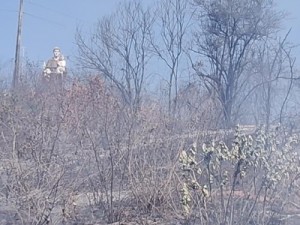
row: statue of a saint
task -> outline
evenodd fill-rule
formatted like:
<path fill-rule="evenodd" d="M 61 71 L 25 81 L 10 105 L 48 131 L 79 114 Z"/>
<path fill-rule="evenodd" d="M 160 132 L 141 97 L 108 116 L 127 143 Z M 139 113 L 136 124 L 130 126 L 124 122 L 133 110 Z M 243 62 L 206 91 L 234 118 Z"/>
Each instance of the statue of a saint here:
<path fill-rule="evenodd" d="M 44 67 L 44 71 L 43 72 L 45 77 L 51 78 L 50 77 L 50 76 L 61 75 L 59 76 L 66 75 L 67 72 L 66 67 L 66 62 L 60 50 L 60 48 L 56 47 L 53 50 L 53 54 L 54 56 L 50 59 L 49 59 Z"/>

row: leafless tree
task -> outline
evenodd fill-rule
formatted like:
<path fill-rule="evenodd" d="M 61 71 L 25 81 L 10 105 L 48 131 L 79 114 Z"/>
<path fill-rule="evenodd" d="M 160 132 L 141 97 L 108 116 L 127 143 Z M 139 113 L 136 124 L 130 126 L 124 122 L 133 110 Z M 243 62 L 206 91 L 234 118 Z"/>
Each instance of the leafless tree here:
<path fill-rule="evenodd" d="M 149 10 L 144 10 L 141 3 L 134 2 L 130 2 L 122 5 L 117 12 L 109 17 L 101 19 L 97 24 L 95 32 L 89 38 L 89 42 L 84 39 L 82 32 L 78 31 L 76 36 L 77 44 L 79 51 L 79 60 L 84 67 L 98 71 L 104 77 L 115 85 L 120 92 L 124 100 L 135 109 L 139 107 L 144 84 L 147 73 L 146 65 L 151 57 L 149 38 L 153 21 L 153 17 Z"/>
<path fill-rule="evenodd" d="M 255 51 L 255 44 L 259 42 L 262 38 L 266 38 L 275 31 L 280 20 L 280 15 L 274 11 L 273 1 L 267 1 L 263 0 L 255 1 L 248 1 L 244 0 L 240 1 L 234 0 L 219 1 L 215 0 L 209 1 L 200 1 L 196 0 L 195 4 L 198 9 L 199 30 L 195 32 L 195 45 L 192 49 L 199 61 L 192 60 L 193 67 L 197 74 L 205 83 L 207 88 L 211 93 L 215 93 L 222 106 L 224 126 L 232 126 L 236 119 L 237 110 L 235 107 L 237 103 L 239 94 L 241 95 L 249 77 L 244 74 L 249 68 L 249 63 Z"/>
<path fill-rule="evenodd" d="M 162 60 L 167 67 L 169 76 L 168 79 L 168 107 L 169 113 L 175 112 L 177 107 L 178 87 L 178 77 L 180 74 L 180 66 L 182 65 L 183 57 L 185 49 L 186 42 L 189 40 L 187 36 L 189 27 L 191 22 L 192 14 L 189 10 L 190 1 L 177 0 L 173 1 L 165 0 L 159 3 L 159 7 L 157 11 L 158 18 L 159 34 L 156 41 L 151 42 L 155 53 L 161 61 Z"/>
<path fill-rule="evenodd" d="M 248 94 L 252 96 L 246 102 L 253 105 L 252 109 L 257 110 L 256 119 L 256 123 L 261 123 L 265 124 L 268 130 L 272 121 L 282 122 L 283 111 L 287 108 L 288 99 L 291 93 L 294 80 L 294 65 L 295 59 L 293 56 L 293 51 L 294 47 L 287 41 L 289 32 L 282 41 L 277 38 L 273 41 L 269 40 L 265 40 L 257 49 L 257 54 L 254 56 L 251 64 L 253 68 L 252 73 L 253 74 L 251 79 L 252 85 L 251 91 Z"/>

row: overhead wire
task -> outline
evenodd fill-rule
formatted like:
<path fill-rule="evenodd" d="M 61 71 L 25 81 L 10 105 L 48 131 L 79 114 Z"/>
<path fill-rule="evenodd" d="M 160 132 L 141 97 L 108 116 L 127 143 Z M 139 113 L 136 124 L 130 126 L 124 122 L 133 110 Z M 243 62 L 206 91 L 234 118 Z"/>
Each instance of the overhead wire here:
<path fill-rule="evenodd" d="M 29 1 L 25 1 L 30 4 L 46 10 L 48 10 L 55 13 L 59 14 L 61 16 L 73 19 L 75 19 L 82 22 L 89 22 L 83 19 L 67 13 L 59 10 L 44 6 L 44 5 L 37 3 Z"/>
<path fill-rule="evenodd" d="M 17 10 L 7 9 L 0 8 L 0 11 L 9 12 L 17 13 L 18 11 Z"/>
<path fill-rule="evenodd" d="M 37 19 L 46 21 L 47 22 L 55 24 L 60 26 L 64 28 L 66 28 L 66 26 L 61 23 L 51 20 L 47 19 L 43 17 L 37 16 L 30 13 L 24 12 L 23 11 L 24 15 L 30 16 Z"/>

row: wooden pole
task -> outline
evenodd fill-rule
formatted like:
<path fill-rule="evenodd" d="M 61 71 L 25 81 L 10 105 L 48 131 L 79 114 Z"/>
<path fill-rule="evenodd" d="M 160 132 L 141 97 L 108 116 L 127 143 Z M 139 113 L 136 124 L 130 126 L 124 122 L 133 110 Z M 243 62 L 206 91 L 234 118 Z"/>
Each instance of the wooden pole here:
<path fill-rule="evenodd" d="M 23 0 L 20 0 L 19 7 L 18 25 L 17 33 L 16 48 L 15 57 L 15 61 L 13 77 L 13 81 L 12 85 L 13 89 L 16 89 L 18 86 L 20 79 L 20 54 L 21 36 L 22 29 L 23 11 Z"/>

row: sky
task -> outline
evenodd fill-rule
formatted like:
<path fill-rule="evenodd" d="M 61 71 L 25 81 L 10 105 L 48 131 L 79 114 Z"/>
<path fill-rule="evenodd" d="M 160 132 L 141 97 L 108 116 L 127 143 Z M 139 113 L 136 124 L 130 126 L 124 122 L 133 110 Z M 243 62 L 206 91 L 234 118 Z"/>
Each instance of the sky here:
<path fill-rule="evenodd" d="M 299 12 L 300 6 L 300 0 L 276 0 L 277 7 L 278 9 L 283 11 L 286 13 L 286 17 L 282 24 L 283 28 L 282 34 L 283 36 L 287 33 L 290 28 L 291 30 L 288 40 L 297 46 L 295 49 L 295 57 L 297 57 L 298 61 L 297 65 L 300 65 L 300 46 L 297 45 L 300 45 L 300 16 Z"/>
<path fill-rule="evenodd" d="M 92 29 L 97 20 L 104 16 L 108 15 L 116 10 L 122 0 L 24 0 L 24 11 L 21 50 L 21 55 L 28 58 L 33 61 L 41 62 L 46 61 L 52 56 L 52 49 L 56 46 L 60 47 L 64 55 L 72 61 L 77 53 L 75 42 L 75 32 L 77 27 L 82 27 L 86 30 Z M 0 41 L 0 72 L 1 69 L 12 65 L 15 53 L 19 3 L 19 0 L 0 0 L 0 26 L 1 30 Z M 298 13 L 300 6 L 300 0 L 276 0 L 279 9 L 287 12 L 287 17 L 283 25 L 283 34 L 292 27 L 292 29 L 289 40 L 296 44 L 300 44 L 300 14 Z M 295 53 L 300 62 L 300 48 L 296 48 Z M 149 2 L 154 4 L 155 0 L 139 0 L 143 2 Z"/>
<path fill-rule="evenodd" d="M 43 0 L 24 0 L 24 12 L 22 34 L 21 55 L 35 61 L 46 60 L 52 56 L 52 49 L 56 46 L 60 47 L 65 56 L 70 57 L 76 54 L 75 37 L 75 32 L 77 27 L 91 28 L 97 21 L 100 17 L 107 15 L 118 7 L 118 0 Z M 16 45 L 16 39 L 18 18 L 19 0 L 0 0 L 0 26 L 1 30 L 0 41 L 0 62 L 4 63 L 14 58 Z"/>

